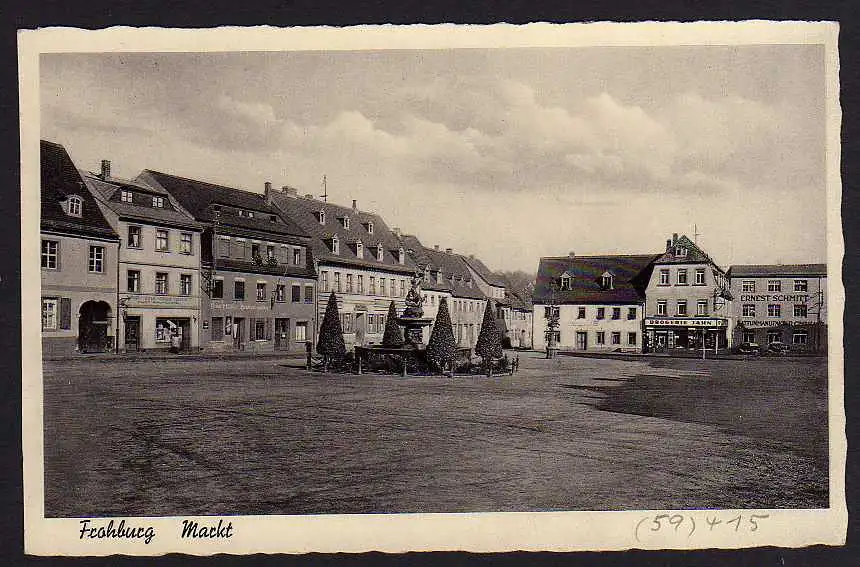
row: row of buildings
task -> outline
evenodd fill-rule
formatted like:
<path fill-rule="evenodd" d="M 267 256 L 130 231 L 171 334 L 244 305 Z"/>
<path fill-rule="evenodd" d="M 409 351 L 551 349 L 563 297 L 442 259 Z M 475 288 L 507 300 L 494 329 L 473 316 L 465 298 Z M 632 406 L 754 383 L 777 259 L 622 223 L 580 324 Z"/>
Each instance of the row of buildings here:
<path fill-rule="evenodd" d="M 803 352 L 827 352 L 827 272 L 825 264 L 765 265 L 734 265 L 725 271 L 688 237 L 674 234 L 660 253 L 645 255 L 570 256 L 540 259 L 534 296 L 534 347 L 541 349 L 547 347 L 547 322 L 554 312 L 559 322 L 554 339 L 555 345 L 564 350 L 646 352 L 674 350 L 716 350 L 730 348 L 746 342 L 762 346 L 774 343 L 787 344 L 789 350 Z"/>
<path fill-rule="evenodd" d="M 43 350 L 47 356 L 77 352 L 132 351 L 166 349 L 177 335 L 183 350 L 304 351 L 306 342 L 314 342 L 330 292 L 336 293 L 345 341 L 349 346 L 381 343 L 390 301 L 402 311 L 412 276 L 421 275 L 426 315 L 435 317 L 441 298 L 447 299 L 456 338 L 461 346 L 474 347 L 489 298 L 505 337 L 515 347 L 532 347 L 532 310 L 477 258 L 423 246 L 417 238 L 389 227 L 379 215 L 359 209 L 355 200 L 350 208 L 315 199 L 288 186 L 276 190 L 267 182 L 261 194 L 146 169 L 133 180 L 112 176 L 110 161 L 103 160 L 100 172 L 79 171 L 62 145 L 41 141 L 41 301 Z"/>

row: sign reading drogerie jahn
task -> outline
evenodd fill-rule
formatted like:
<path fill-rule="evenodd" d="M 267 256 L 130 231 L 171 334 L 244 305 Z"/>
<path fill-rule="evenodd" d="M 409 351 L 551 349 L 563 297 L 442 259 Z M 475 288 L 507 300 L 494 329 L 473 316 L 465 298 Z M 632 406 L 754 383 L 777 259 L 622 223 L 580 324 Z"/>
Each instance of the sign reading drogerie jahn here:
<path fill-rule="evenodd" d="M 650 326 L 672 326 L 695 327 L 725 327 L 727 324 L 726 319 L 702 318 L 698 319 L 688 318 L 675 319 L 669 318 L 645 318 L 645 325 Z"/>
<path fill-rule="evenodd" d="M 233 528 L 231 520 L 225 523 L 223 519 L 219 519 L 216 525 L 214 521 L 206 523 L 186 519 L 182 521 L 182 529 L 180 537 L 184 539 L 228 539 L 233 536 Z"/>

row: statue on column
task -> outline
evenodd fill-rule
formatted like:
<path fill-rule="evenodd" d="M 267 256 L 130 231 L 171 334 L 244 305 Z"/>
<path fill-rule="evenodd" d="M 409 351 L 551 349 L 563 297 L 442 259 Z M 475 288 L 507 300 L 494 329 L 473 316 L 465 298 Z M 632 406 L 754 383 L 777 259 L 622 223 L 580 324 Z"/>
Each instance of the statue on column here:
<path fill-rule="evenodd" d="M 406 307 L 403 313 L 402 317 L 407 318 L 419 318 L 423 317 L 423 299 L 421 295 L 421 290 L 420 285 L 421 281 L 421 277 L 417 274 L 412 277 L 411 283 L 411 287 L 407 294 L 405 299 Z"/>

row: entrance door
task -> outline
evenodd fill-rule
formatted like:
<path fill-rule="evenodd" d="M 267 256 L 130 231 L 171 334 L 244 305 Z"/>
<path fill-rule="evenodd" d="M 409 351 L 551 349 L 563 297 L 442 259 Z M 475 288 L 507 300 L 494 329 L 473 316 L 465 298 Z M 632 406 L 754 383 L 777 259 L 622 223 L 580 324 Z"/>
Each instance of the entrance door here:
<path fill-rule="evenodd" d="M 576 331 L 576 348 L 579 350 L 587 350 L 587 332 L 581 331 Z"/>
<path fill-rule="evenodd" d="M 111 311 L 110 307 L 105 301 L 87 301 L 81 305 L 79 312 L 79 328 L 78 343 L 80 352 L 103 352 L 109 349 L 107 330 L 110 323 Z"/>
<path fill-rule="evenodd" d="M 665 350 L 667 343 L 667 334 L 664 330 L 664 332 L 656 332 L 656 348 L 660 350 Z"/>
<path fill-rule="evenodd" d="M 234 348 L 238 350 L 244 350 L 245 342 L 245 318 L 234 318 Z"/>
<path fill-rule="evenodd" d="M 125 334 L 124 338 L 125 348 L 126 352 L 135 352 L 139 350 L 140 346 L 140 317 L 128 317 L 125 322 Z"/>
<path fill-rule="evenodd" d="M 177 324 L 180 338 L 180 351 L 188 351 L 191 346 L 191 324 L 189 319 L 177 319 L 173 321 Z"/>
<path fill-rule="evenodd" d="M 289 350 L 289 318 L 275 318 L 275 333 L 274 340 L 275 350 Z"/>

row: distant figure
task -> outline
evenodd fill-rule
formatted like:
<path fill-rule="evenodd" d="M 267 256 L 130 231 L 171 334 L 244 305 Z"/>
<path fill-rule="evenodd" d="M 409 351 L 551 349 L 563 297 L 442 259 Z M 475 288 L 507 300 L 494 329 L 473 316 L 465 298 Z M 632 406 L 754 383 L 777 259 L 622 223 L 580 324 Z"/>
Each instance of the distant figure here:
<path fill-rule="evenodd" d="M 512 362 L 511 369 L 511 374 L 512 374 L 518 371 L 519 363 L 519 355 L 517 354 L 513 360 Z"/>
<path fill-rule="evenodd" d="M 306 364 L 307 370 L 311 370 L 312 366 L 312 345 L 310 341 L 306 341 L 305 350 L 306 348 Z"/>
<path fill-rule="evenodd" d="M 175 354 L 179 353 L 181 345 L 181 339 L 178 332 L 174 331 L 171 335 L 170 340 L 170 352 Z"/>

